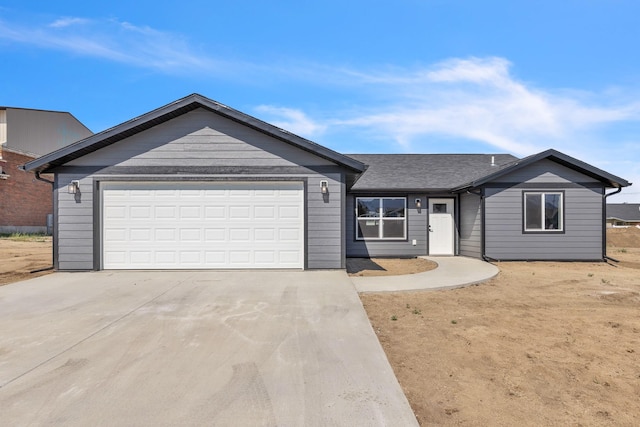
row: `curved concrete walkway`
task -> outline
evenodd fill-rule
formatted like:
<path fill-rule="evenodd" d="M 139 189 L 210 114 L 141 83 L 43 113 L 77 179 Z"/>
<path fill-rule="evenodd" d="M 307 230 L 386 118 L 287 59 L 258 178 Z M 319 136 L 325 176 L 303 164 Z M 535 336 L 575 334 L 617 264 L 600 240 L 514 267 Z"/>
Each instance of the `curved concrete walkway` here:
<path fill-rule="evenodd" d="M 497 275 L 499 271 L 497 267 L 489 263 L 477 259 L 459 256 L 451 257 L 435 257 L 426 256 L 422 257 L 438 264 L 436 269 L 421 273 L 395 276 L 360 277 L 354 276 L 350 277 L 358 292 L 386 292 L 420 290 L 435 290 L 462 287 L 486 281 Z"/>

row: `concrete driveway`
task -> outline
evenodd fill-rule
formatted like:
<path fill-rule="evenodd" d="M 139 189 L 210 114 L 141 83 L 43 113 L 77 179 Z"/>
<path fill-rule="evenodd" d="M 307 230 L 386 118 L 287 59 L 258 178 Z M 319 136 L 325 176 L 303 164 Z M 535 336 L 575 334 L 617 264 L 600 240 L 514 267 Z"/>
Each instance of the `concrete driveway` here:
<path fill-rule="evenodd" d="M 418 425 L 375 336 L 353 286 L 343 271 L 293 272 L 116 272 L 60 273 L 0 287 L 0 402 L 2 425 L 120 425 L 321 426 L 392 425 Z"/>

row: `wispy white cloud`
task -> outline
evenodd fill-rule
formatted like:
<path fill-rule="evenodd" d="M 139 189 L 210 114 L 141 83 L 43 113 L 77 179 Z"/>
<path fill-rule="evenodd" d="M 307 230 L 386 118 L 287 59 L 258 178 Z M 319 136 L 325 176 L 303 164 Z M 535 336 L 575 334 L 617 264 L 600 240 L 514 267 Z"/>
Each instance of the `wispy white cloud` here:
<path fill-rule="evenodd" d="M 465 59 L 452 59 L 418 70 L 399 70 L 370 73 L 340 70 L 341 74 L 354 77 L 354 85 L 364 85 L 360 90 L 383 94 L 384 102 L 373 103 L 374 107 L 366 106 L 339 113 L 339 118 L 327 121 L 327 125 L 338 127 L 358 127 L 387 139 L 394 140 L 406 149 L 416 148 L 425 143 L 431 134 L 476 141 L 515 154 L 526 155 L 559 143 L 570 149 L 584 148 L 581 136 L 612 124 L 631 120 L 640 121 L 640 103 L 618 103 L 600 94 L 576 93 L 574 97 L 567 91 L 544 90 L 518 80 L 510 72 L 511 63 L 503 58 L 470 58 Z"/>
<path fill-rule="evenodd" d="M 113 19 L 105 20 L 92 20 L 76 17 L 63 17 L 49 24 L 37 25 L 19 25 L 0 21 L 0 38 L 14 42 L 41 48 L 59 50 L 73 54 L 98 58 L 169 73 L 194 72 L 201 73 L 225 70 L 225 63 L 195 50 L 184 36 L 156 30 L 146 26 L 139 26 Z"/>
<path fill-rule="evenodd" d="M 76 25 L 86 24 L 90 22 L 88 19 L 75 17 L 64 17 L 60 18 L 49 24 L 49 27 L 56 28 L 61 28 Z"/>
<path fill-rule="evenodd" d="M 388 152 L 421 152 L 448 151 L 441 141 L 452 141 L 459 147 L 462 140 L 470 149 L 485 152 L 505 152 L 525 156 L 550 148 L 555 148 L 640 184 L 640 139 L 612 144 L 616 129 L 627 124 L 640 125 L 640 104 L 627 93 L 606 88 L 599 93 L 575 89 L 542 88 L 518 79 L 512 74 L 510 62 L 503 58 L 480 58 L 452 59 L 418 69 L 391 68 L 365 71 L 352 69 L 319 67 L 323 74 L 319 81 L 330 82 L 356 99 L 348 108 L 323 111 L 316 118 L 299 109 L 259 109 L 279 126 L 311 138 L 321 133 L 325 140 L 337 134 L 350 136 L 348 146 L 335 148 L 340 151 L 365 152 L 371 147 L 377 152 L 381 147 Z M 629 153 L 633 161 L 625 162 L 620 156 L 620 152 Z M 354 146 L 354 140 L 368 141 L 359 146 Z M 305 78 L 312 78 L 313 72 L 307 71 Z M 632 190 L 623 192 L 635 198 Z M 370 144 L 373 138 L 381 144 Z M 438 141 L 438 148 L 433 145 L 434 139 Z"/>
<path fill-rule="evenodd" d="M 312 119 L 303 112 L 297 109 L 263 105 L 256 107 L 256 111 L 262 114 L 272 124 L 290 132 L 296 134 L 309 138 L 317 136 L 326 130 L 326 125 Z"/>
<path fill-rule="evenodd" d="M 115 19 L 89 19 L 81 17 L 62 17 L 51 22 L 33 25 L 11 23 L 0 20 L 0 40 L 109 61 L 170 74 L 214 76 L 237 80 L 242 75 L 280 83 L 290 81 L 309 87 L 309 96 L 313 97 L 313 87 L 328 87 L 341 93 L 341 98 L 350 100 L 347 108 L 328 101 L 326 111 L 305 112 L 299 105 L 259 106 L 256 111 L 279 127 L 306 137 L 330 139 L 332 135 L 348 135 L 350 151 L 365 151 L 353 145 L 359 139 L 377 140 L 391 151 L 433 151 L 431 140 L 469 141 L 471 146 L 482 145 L 485 151 L 503 151 L 525 156 L 552 146 L 598 165 L 619 161 L 607 146 L 617 129 L 626 123 L 640 124 L 640 98 L 620 88 L 605 88 L 599 93 L 585 91 L 580 88 L 544 88 L 517 78 L 512 71 L 512 65 L 505 57 L 454 58 L 420 67 L 406 68 L 395 66 L 361 68 L 335 67 L 330 64 L 274 61 L 264 64 L 219 58 L 195 47 L 191 41 L 182 35 Z M 640 180 L 638 169 L 624 168 Z M 626 142 L 637 149 L 639 141 Z"/>

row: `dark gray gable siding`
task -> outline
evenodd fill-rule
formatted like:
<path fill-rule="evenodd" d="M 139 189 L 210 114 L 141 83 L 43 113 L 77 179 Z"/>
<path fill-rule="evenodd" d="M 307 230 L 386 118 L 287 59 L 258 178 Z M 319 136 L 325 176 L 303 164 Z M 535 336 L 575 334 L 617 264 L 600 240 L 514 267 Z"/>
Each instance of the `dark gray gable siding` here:
<path fill-rule="evenodd" d="M 24 170 L 43 172 L 67 164 L 73 160 L 169 121 L 197 109 L 204 109 L 228 120 L 240 124 L 245 128 L 249 128 L 298 149 L 309 152 L 315 156 L 320 157 L 353 172 L 360 172 L 364 171 L 364 164 L 313 142 L 300 137 L 198 94 L 193 94 L 145 114 L 56 151 L 43 156 L 24 165 Z"/>
<path fill-rule="evenodd" d="M 203 109 L 198 109 L 73 161 L 56 169 L 56 197 L 58 205 L 58 215 L 56 223 L 58 248 L 56 266 L 59 270 L 87 270 L 99 267 L 93 262 L 99 258 L 99 231 L 93 226 L 98 223 L 100 202 L 95 188 L 98 182 L 112 180 L 149 180 L 157 179 L 177 181 L 188 179 L 205 181 L 222 179 L 259 180 L 279 179 L 307 181 L 306 205 L 307 217 L 306 233 L 307 247 L 307 268 L 344 268 L 343 225 L 344 170 L 323 159 Z M 67 184 L 74 179 L 80 180 L 81 196 L 77 199 L 66 191 Z M 323 178 L 329 181 L 329 197 L 324 199 L 320 193 L 320 182 Z"/>
<path fill-rule="evenodd" d="M 464 193 L 460 195 L 460 206 L 459 245 L 459 255 L 477 258 L 481 258 L 482 254 L 481 243 L 482 228 L 481 217 L 481 198 L 478 194 Z"/>
<path fill-rule="evenodd" d="M 485 254 L 490 258 L 502 260 L 603 260 L 602 245 L 602 195 L 604 190 L 602 184 L 594 179 L 549 160 L 542 160 L 504 176 L 495 182 L 489 183 L 485 191 Z M 564 233 L 523 233 L 523 207 L 522 194 L 526 191 L 564 191 Z"/>
<path fill-rule="evenodd" d="M 200 108 L 126 139 L 67 163 L 68 166 L 154 166 L 178 166 L 198 167 L 225 166 L 229 167 L 250 165 L 259 166 L 334 165 L 334 163 L 292 146 L 204 109 Z"/>

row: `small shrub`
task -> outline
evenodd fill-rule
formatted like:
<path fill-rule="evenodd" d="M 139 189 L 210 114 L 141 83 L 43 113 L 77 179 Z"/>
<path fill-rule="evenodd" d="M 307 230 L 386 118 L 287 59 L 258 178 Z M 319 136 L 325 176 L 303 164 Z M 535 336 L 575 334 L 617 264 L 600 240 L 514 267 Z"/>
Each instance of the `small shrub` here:
<path fill-rule="evenodd" d="M 592 277 L 595 275 L 592 273 L 588 273 L 588 277 Z"/>
<path fill-rule="evenodd" d="M 415 309 L 411 312 L 416 315 L 417 315 L 421 314 L 421 310 L 417 309 Z"/>
<path fill-rule="evenodd" d="M 397 317 L 396 315 L 392 315 L 390 319 L 393 321 L 397 321 Z"/>
<path fill-rule="evenodd" d="M 455 324 L 454 325 L 458 323 L 457 320 L 451 320 L 451 324 Z"/>

